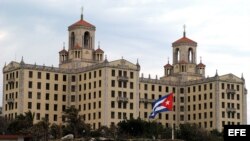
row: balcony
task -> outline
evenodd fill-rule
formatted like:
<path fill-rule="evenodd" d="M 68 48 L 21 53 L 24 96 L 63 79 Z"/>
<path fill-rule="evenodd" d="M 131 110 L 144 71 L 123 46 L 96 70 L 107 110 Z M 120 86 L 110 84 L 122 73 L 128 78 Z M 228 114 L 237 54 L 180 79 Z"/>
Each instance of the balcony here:
<path fill-rule="evenodd" d="M 13 98 L 9 98 L 8 100 L 7 98 L 7 103 L 9 104 L 14 103 L 14 99 Z"/>
<path fill-rule="evenodd" d="M 14 83 L 15 82 L 15 78 L 11 77 L 13 78 L 10 78 L 6 81 L 9 83 Z"/>
<path fill-rule="evenodd" d="M 232 89 L 226 89 L 226 93 L 231 94 L 235 94 L 236 90 Z"/>
<path fill-rule="evenodd" d="M 117 101 L 120 102 L 128 102 L 128 98 L 126 97 L 117 97 Z"/>
<path fill-rule="evenodd" d="M 128 81 L 128 77 L 126 76 L 117 76 L 117 80 L 119 81 L 123 81 L 127 82 Z"/>
<path fill-rule="evenodd" d="M 140 102 L 145 103 L 153 103 L 155 101 L 152 99 L 140 98 Z"/>
<path fill-rule="evenodd" d="M 232 113 L 236 112 L 236 108 L 233 108 L 229 107 L 225 110 L 228 112 L 232 112 Z"/>

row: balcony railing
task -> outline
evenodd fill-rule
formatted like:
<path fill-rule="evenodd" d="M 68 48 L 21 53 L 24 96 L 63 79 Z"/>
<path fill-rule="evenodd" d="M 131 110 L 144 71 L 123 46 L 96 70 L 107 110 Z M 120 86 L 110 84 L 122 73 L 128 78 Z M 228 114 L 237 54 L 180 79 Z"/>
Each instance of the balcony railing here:
<path fill-rule="evenodd" d="M 128 98 L 126 97 L 117 97 L 117 101 L 120 102 L 128 102 Z"/>
<path fill-rule="evenodd" d="M 236 90 L 232 89 L 226 89 L 226 93 L 233 94 L 235 94 Z"/>
<path fill-rule="evenodd" d="M 128 81 L 128 77 L 126 76 L 117 76 L 117 80 L 120 81 Z"/>
<path fill-rule="evenodd" d="M 236 108 L 233 108 L 229 107 L 225 110 L 228 112 L 236 112 Z"/>
<path fill-rule="evenodd" d="M 155 101 L 152 99 L 140 98 L 140 102 L 145 103 L 153 103 Z"/>
<path fill-rule="evenodd" d="M 13 98 L 9 98 L 8 100 L 7 98 L 7 103 L 10 104 L 10 103 L 14 103 L 14 99 Z"/>
<path fill-rule="evenodd" d="M 6 81 L 9 83 L 14 83 L 15 82 L 15 78 L 11 77 L 13 78 L 10 78 Z"/>

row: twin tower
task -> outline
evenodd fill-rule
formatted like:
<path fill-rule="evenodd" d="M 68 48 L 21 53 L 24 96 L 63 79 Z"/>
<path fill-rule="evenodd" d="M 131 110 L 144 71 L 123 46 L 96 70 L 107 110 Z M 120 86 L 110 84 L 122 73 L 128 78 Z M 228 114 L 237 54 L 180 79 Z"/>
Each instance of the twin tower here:
<path fill-rule="evenodd" d="M 68 27 L 69 39 L 68 50 L 65 50 L 65 45 L 59 53 L 59 67 L 67 69 L 76 69 L 81 68 L 95 64 L 100 63 L 104 61 L 104 52 L 98 44 L 98 49 L 95 49 L 95 33 L 96 27 L 83 19 L 83 14 L 81 14 L 80 20 L 73 24 Z M 160 79 L 164 79 L 174 81 L 180 80 L 184 81 L 195 80 L 200 79 L 205 77 L 205 65 L 200 61 L 197 65 L 197 51 L 196 53 L 197 46 L 197 42 L 194 41 L 186 37 L 186 32 L 184 27 L 183 37 L 176 41 L 172 43 L 173 50 L 173 61 L 172 65 L 168 62 L 164 67 L 164 76 Z"/>

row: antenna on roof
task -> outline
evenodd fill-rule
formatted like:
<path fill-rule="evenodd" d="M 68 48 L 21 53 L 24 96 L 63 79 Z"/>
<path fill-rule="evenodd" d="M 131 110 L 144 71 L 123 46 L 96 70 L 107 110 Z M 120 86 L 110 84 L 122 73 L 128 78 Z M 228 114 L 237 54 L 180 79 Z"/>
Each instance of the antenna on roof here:
<path fill-rule="evenodd" d="M 183 37 L 186 37 L 186 25 L 184 23 L 183 27 L 184 31 L 183 32 Z"/>
<path fill-rule="evenodd" d="M 82 5 L 81 10 L 81 20 L 83 20 L 83 11 L 84 9 Z"/>

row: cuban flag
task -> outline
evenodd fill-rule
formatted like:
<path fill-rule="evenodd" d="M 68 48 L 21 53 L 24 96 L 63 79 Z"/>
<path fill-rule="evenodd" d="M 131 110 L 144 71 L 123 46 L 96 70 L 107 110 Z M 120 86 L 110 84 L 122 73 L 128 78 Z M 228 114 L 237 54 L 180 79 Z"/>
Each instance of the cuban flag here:
<path fill-rule="evenodd" d="M 162 97 L 157 100 L 153 102 L 153 108 L 152 112 L 149 117 L 149 118 L 153 118 L 157 115 L 155 114 L 166 111 L 172 111 L 173 103 L 173 93 L 171 93 L 167 95 Z"/>

